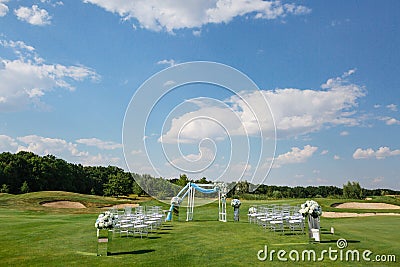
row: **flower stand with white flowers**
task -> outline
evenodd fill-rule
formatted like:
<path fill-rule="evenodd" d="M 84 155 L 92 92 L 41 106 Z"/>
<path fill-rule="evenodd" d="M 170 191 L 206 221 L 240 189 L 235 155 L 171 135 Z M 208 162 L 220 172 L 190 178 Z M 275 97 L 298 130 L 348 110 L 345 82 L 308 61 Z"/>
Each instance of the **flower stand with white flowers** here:
<path fill-rule="evenodd" d="M 97 256 L 107 256 L 109 247 L 108 246 L 109 243 L 112 239 L 112 234 L 110 234 L 110 231 L 114 228 L 116 221 L 116 215 L 115 215 L 108 211 L 106 211 L 106 212 L 99 215 L 95 223 L 95 226 L 97 230 Z"/>
<path fill-rule="evenodd" d="M 231 205 L 234 209 L 234 221 L 239 221 L 239 209 L 241 205 L 241 203 L 239 199 L 232 199 L 231 204 Z"/>
<path fill-rule="evenodd" d="M 320 242 L 320 216 L 322 215 L 322 211 L 321 207 L 317 202 L 312 200 L 309 200 L 305 203 L 301 205 L 301 209 L 298 211 L 304 216 L 302 217 L 307 217 L 309 232 L 309 237 L 310 239 L 314 239 L 316 242 Z"/>

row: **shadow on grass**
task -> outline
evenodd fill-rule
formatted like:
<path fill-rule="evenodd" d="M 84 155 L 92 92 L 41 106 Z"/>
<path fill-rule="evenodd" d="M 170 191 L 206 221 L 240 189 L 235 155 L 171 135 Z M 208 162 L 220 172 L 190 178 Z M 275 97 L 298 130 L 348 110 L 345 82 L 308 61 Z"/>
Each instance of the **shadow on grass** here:
<path fill-rule="evenodd" d="M 338 240 L 336 239 L 333 239 L 329 240 L 321 240 L 320 243 L 337 243 Z M 356 240 L 346 240 L 348 244 L 349 243 L 359 243 L 362 241 Z"/>
<path fill-rule="evenodd" d="M 156 236 L 148 236 L 147 239 L 158 239 L 162 237 Z"/>
<path fill-rule="evenodd" d="M 287 232 L 281 233 L 281 235 L 288 236 L 299 236 L 304 235 L 304 237 L 306 233 L 304 232 L 300 232 L 300 231 L 298 232 Z"/>
<path fill-rule="evenodd" d="M 156 236 L 149 236 L 143 235 L 143 237 L 139 236 L 129 236 L 124 238 L 136 239 L 158 239 L 162 237 Z M 123 238 L 125 237 L 121 237 Z"/>
<path fill-rule="evenodd" d="M 107 255 L 109 256 L 126 255 L 130 254 L 134 255 L 150 253 L 156 251 L 153 249 L 149 249 L 147 250 L 139 250 L 131 251 L 115 252 L 108 252 Z"/>

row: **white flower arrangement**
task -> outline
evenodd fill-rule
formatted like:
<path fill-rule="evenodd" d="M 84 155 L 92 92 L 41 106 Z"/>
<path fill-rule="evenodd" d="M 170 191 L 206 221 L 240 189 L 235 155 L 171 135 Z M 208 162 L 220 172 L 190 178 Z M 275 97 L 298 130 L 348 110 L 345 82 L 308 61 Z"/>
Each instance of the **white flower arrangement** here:
<path fill-rule="evenodd" d="M 239 208 L 241 204 L 240 200 L 238 199 L 232 199 L 231 204 L 231 206 L 235 208 Z"/>
<path fill-rule="evenodd" d="M 225 183 L 219 182 L 221 183 L 214 183 L 215 189 L 221 193 L 223 197 L 227 198 L 226 197 L 226 196 L 229 190 L 228 189 L 226 183 Z"/>
<path fill-rule="evenodd" d="M 255 207 L 250 207 L 248 213 L 249 214 L 256 214 L 257 212 L 257 208 Z"/>
<path fill-rule="evenodd" d="M 178 206 L 180 206 L 182 199 L 179 197 L 176 196 L 172 198 L 171 201 L 171 205 Z"/>
<path fill-rule="evenodd" d="M 320 205 L 315 201 L 311 200 L 309 200 L 305 202 L 305 203 L 301 205 L 301 209 L 299 210 L 299 214 L 300 213 L 305 217 L 309 215 L 310 215 L 314 218 L 317 218 L 322 215 L 322 209 Z"/>
<path fill-rule="evenodd" d="M 95 227 L 98 229 L 112 229 L 114 226 L 117 220 L 116 215 L 108 211 L 107 211 L 103 214 L 104 213 L 100 214 L 99 215 L 95 223 Z"/>

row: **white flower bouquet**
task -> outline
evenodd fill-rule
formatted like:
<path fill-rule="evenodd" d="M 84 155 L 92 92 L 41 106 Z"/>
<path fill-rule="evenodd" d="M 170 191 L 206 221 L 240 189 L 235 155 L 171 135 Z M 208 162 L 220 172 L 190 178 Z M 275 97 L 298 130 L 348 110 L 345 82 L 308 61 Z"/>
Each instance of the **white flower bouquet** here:
<path fill-rule="evenodd" d="M 300 213 L 305 217 L 309 215 L 313 217 L 313 218 L 317 218 L 322 215 L 322 209 L 320 205 L 315 201 L 311 200 L 309 200 L 304 203 L 304 204 L 301 205 L 301 209 L 299 210 L 299 214 Z"/>
<path fill-rule="evenodd" d="M 104 212 L 106 213 L 99 214 L 99 215 L 95 223 L 95 227 L 98 229 L 112 229 L 114 226 L 117 220 L 116 215 L 108 211 Z"/>
<path fill-rule="evenodd" d="M 239 208 L 241 204 L 240 200 L 238 199 L 232 199 L 231 204 L 231 206 L 235 208 Z"/>
<path fill-rule="evenodd" d="M 249 214 L 256 214 L 257 212 L 257 208 L 255 207 L 250 207 L 248 213 Z"/>
<path fill-rule="evenodd" d="M 171 205 L 178 206 L 180 206 L 182 199 L 179 197 L 176 196 L 172 198 L 171 201 Z"/>

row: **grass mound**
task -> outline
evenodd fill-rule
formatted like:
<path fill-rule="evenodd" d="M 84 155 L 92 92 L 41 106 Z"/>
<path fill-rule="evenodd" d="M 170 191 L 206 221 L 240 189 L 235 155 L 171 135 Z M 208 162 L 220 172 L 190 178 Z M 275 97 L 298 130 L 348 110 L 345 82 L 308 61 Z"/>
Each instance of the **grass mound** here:
<path fill-rule="evenodd" d="M 46 203 L 54 203 L 63 201 L 66 202 L 73 202 L 82 204 L 87 209 L 72 210 L 69 212 L 90 213 L 94 213 L 105 207 L 109 207 L 114 205 L 130 203 L 134 204 L 133 202 L 125 199 L 119 199 L 115 198 L 81 194 L 61 191 L 42 191 L 40 192 L 35 192 L 17 195 L 7 194 L 0 194 L 0 208 L 12 207 L 13 209 L 24 210 L 49 211 L 49 209 L 42 205 Z M 57 209 L 62 209 L 65 213 L 65 207 L 56 207 L 51 210 L 57 212 Z M 71 209 L 75 209 L 74 207 L 70 207 Z"/>

